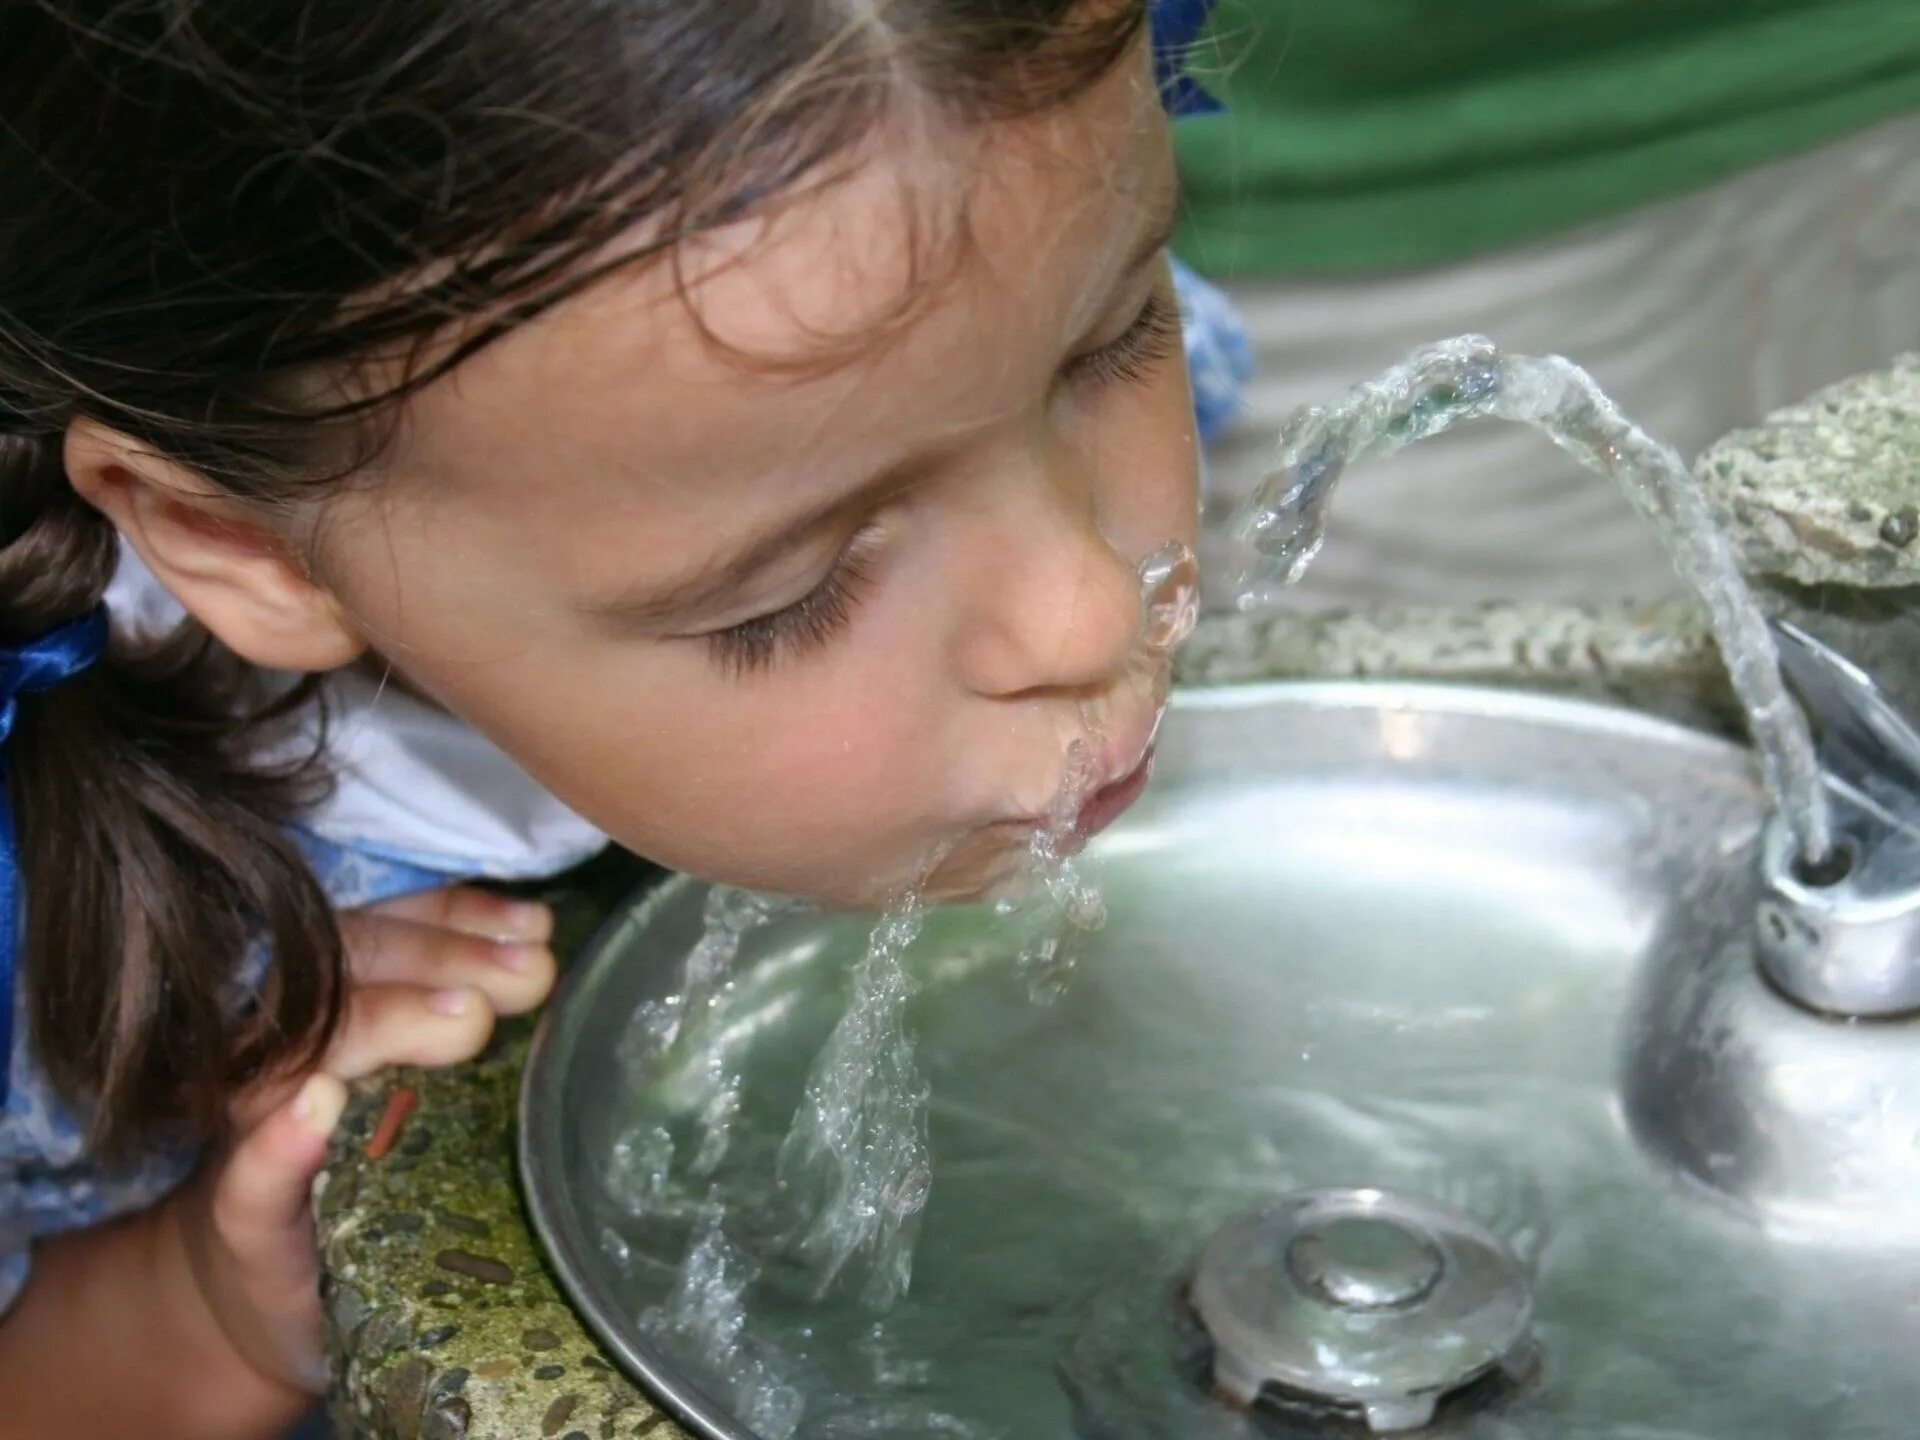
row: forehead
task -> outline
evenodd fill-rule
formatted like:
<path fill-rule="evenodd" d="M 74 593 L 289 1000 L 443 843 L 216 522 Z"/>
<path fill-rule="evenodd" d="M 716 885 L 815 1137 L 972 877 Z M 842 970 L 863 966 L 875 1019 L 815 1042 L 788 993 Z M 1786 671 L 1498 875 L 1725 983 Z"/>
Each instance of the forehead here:
<path fill-rule="evenodd" d="M 985 293 L 1056 291 L 1101 266 L 1106 251 L 1133 238 L 1124 220 L 1166 195 L 1171 185 L 1164 118 L 1147 76 L 1127 64 L 1077 102 L 1027 121 L 969 130 L 904 123 L 853 159 L 839 182 L 811 198 L 689 249 L 681 258 L 684 297 L 721 346 L 747 365 L 830 358 L 898 333 L 933 311 L 978 307 Z M 640 279 L 635 294 L 658 304 L 658 285 Z"/>
<path fill-rule="evenodd" d="M 1060 346 L 1097 321 L 1140 228 L 1136 218 L 1172 186 L 1164 119 L 1146 65 L 1125 63 L 1076 101 L 1033 119 L 961 131 L 904 118 L 834 179 L 762 216 L 685 246 L 670 260 L 617 273 L 491 345 L 412 401 L 399 462 L 468 493 L 497 481 L 524 493 L 528 476 L 499 462 L 536 439 L 553 467 L 609 488 L 697 474 L 714 490 L 831 444 L 837 467 L 873 463 L 901 426 L 972 423 L 985 418 L 1026 364 L 1053 366 Z M 605 493 L 580 498 L 601 504 L 632 499 Z"/>

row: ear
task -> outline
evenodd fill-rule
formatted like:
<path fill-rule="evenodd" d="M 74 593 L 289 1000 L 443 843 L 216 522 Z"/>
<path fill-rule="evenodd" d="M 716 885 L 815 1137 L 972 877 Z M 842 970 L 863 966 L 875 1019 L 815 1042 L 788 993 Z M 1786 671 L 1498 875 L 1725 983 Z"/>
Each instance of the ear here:
<path fill-rule="evenodd" d="M 64 446 L 69 479 L 81 496 L 105 514 L 174 597 L 237 655 L 258 666 L 304 672 L 328 671 L 351 662 L 367 649 L 367 641 L 330 593 L 312 581 L 291 545 L 251 507 L 219 492 L 193 471 L 155 454 L 124 435 L 87 419 L 71 425 Z"/>

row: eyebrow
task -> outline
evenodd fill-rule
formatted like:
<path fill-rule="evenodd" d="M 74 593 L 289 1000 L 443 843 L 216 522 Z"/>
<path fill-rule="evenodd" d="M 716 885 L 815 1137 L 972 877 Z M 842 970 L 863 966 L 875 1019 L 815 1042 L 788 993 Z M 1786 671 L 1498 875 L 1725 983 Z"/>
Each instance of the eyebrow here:
<path fill-rule="evenodd" d="M 608 596 L 587 600 L 581 607 L 586 613 L 638 628 L 692 613 L 724 597 L 837 519 L 865 509 L 902 484 L 898 470 L 890 468 L 806 511 L 774 521 L 732 556 L 644 593 Z M 1122 280 L 1133 275 L 1170 245 L 1182 214 L 1182 195 L 1177 177 L 1171 173 L 1149 202 L 1153 219 L 1120 272 Z"/>

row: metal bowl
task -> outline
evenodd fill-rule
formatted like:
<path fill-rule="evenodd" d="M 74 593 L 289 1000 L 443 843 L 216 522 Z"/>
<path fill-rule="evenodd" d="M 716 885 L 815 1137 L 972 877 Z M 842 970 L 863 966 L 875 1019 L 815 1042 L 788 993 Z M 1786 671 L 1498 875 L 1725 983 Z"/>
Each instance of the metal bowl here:
<path fill-rule="evenodd" d="M 1112 916 L 1057 1003 L 1040 1009 L 995 954 L 991 919 L 965 913 L 931 924 L 913 1019 L 932 1076 L 935 1168 L 913 1297 L 886 1324 L 981 1408 L 977 1433 L 1033 1439 L 1325 1435 L 1327 1416 L 1247 1415 L 1207 1395 L 1194 1366 L 1205 1343 L 1179 1299 L 1210 1236 L 1237 1216 L 1314 1187 L 1378 1187 L 1444 1204 L 1510 1246 L 1531 1279 L 1541 1363 L 1484 1409 L 1441 1406 L 1448 1434 L 1473 1440 L 1910 1440 L 1920 1413 L 1920 1198 L 1889 1206 L 1890 1181 L 1920 1165 L 1920 1136 L 1901 1133 L 1920 1033 L 1893 1025 L 1850 1050 L 1855 1028 L 1794 1010 L 1760 981 L 1750 953 L 1764 805 L 1750 756 L 1737 746 L 1628 711 L 1505 691 L 1407 684 L 1299 684 L 1184 691 L 1175 698 L 1148 797 L 1089 852 Z M 610 1145 L 646 1106 L 672 1105 L 674 1083 L 623 1074 L 614 1058 L 637 1006 L 671 996 L 699 933 L 704 887 L 679 879 L 639 897 L 615 916 L 571 972 L 541 1029 L 526 1076 L 519 1142 L 529 1210 L 564 1286 L 596 1334 L 649 1391 L 709 1440 L 753 1440 L 725 1360 L 664 1347 L 636 1318 L 670 1281 L 672 1255 L 621 1270 L 602 1239 L 642 1248 L 653 1221 L 610 1212 L 601 1179 Z M 761 1088 L 744 1103 L 746 1156 L 775 1142 L 866 929 L 858 919 L 780 921 L 757 937 L 723 1016 Z M 808 1372 L 823 1392 L 858 1397 L 871 1322 L 849 1300 L 822 1307 Z M 1032 1325 L 1033 1355 L 994 1337 Z M 1792 1140 L 1795 1126 L 1824 1125 L 1827 1144 Z M 798 1301 L 780 1314 L 817 1329 Z"/>

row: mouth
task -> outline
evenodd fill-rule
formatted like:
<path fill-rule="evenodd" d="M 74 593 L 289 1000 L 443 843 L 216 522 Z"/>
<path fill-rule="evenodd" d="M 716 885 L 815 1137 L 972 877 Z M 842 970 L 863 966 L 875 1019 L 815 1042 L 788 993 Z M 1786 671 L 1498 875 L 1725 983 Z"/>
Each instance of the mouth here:
<path fill-rule="evenodd" d="M 1139 799 L 1152 777 L 1158 733 L 1166 712 L 1162 703 L 1129 722 L 1106 716 L 1085 739 L 1100 746 L 1097 755 L 1082 754 L 1081 761 L 1092 760 L 1097 768 L 1089 779 L 1103 779 L 1097 790 L 1081 791 L 1071 775 L 1057 784 L 1053 801 L 1046 808 L 994 824 L 989 828 L 1012 839 L 1018 837 L 1022 851 L 1044 836 L 1047 852 L 1062 859 L 1077 854 L 1089 840 L 1109 827 Z M 1067 813 L 1064 809 L 1079 794 L 1078 809 Z M 1100 742 L 1108 735 L 1125 735 L 1125 740 Z"/>
<path fill-rule="evenodd" d="M 1076 840 L 1083 844 L 1108 827 L 1138 800 L 1150 781 L 1156 749 L 1150 743 L 1132 769 L 1099 789 L 1087 798 L 1074 822 L 1073 831 Z"/>

